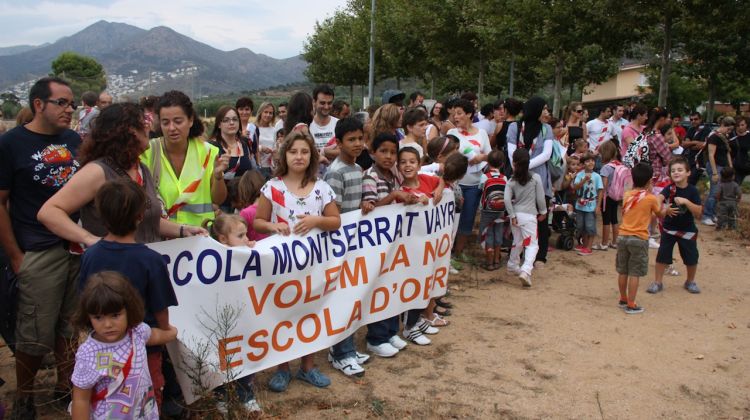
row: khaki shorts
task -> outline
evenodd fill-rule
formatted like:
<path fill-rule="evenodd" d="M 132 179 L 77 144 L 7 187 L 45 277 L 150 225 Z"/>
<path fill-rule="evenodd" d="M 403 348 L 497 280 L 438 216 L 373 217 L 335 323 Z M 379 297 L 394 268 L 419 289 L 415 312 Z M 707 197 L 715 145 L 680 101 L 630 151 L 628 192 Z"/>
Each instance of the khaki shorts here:
<path fill-rule="evenodd" d="M 649 262 L 649 253 L 648 241 L 635 236 L 619 236 L 617 244 L 616 269 L 618 274 L 636 277 L 643 277 L 647 275 Z"/>
<path fill-rule="evenodd" d="M 53 350 L 56 337 L 72 338 L 74 330 L 71 324 L 71 319 L 77 306 L 78 296 L 76 289 L 80 267 L 80 256 L 70 254 L 63 246 L 59 245 L 43 251 L 32 251 L 26 252 L 17 276 L 18 280 L 18 306 L 16 334 L 17 349 L 26 354 L 34 356 L 42 356 Z"/>

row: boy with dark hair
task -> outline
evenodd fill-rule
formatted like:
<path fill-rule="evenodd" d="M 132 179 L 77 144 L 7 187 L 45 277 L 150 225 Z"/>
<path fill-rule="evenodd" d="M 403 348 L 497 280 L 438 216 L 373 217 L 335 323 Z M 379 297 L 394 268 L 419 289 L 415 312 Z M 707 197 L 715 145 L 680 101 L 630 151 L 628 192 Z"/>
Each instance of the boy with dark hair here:
<path fill-rule="evenodd" d="M 655 273 L 655 281 L 648 286 L 647 293 L 657 293 L 663 290 L 663 285 L 662 281 L 665 269 L 672 261 L 674 245 L 677 244 L 682 259 L 687 268 L 687 279 L 684 284 L 684 288 L 694 295 L 701 292 L 694 280 L 697 269 L 699 255 L 697 244 L 698 231 L 694 220 L 702 215 L 703 208 L 699 192 L 695 186 L 690 184 L 688 180 L 691 172 L 689 163 L 684 157 L 678 156 L 672 159 L 669 164 L 669 172 L 673 184 L 663 189 L 658 198 L 667 206 L 662 228 L 662 235 L 656 258 Z"/>
<path fill-rule="evenodd" d="M 576 219 L 576 224 L 583 237 L 583 244 L 576 247 L 577 255 L 587 256 L 592 255 L 593 252 L 591 248 L 593 240 L 597 233 L 596 226 L 596 214 L 601 208 L 603 185 L 602 177 L 594 171 L 595 161 L 594 155 L 590 152 L 586 152 L 580 159 L 583 170 L 576 175 L 572 188 L 576 191 L 577 198 L 575 203 Z"/>
<path fill-rule="evenodd" d="M 717 224 L 716 229 L 720 230 L 726 227 L 733 230 L 737 229 L 738 206 L 741 199 L 742 193 L 740 186 L 735 180 L 735 171 L 733 167 L 726 167 L 721 169 L 721 182 L 718 189 L 716 198 L 717 202 Z"/>
<path fill-rule="evenodd" d="M 146 207 L 146 195 L 141 187 L 129 179 L 107 181 L 99 190 L 95 199 L 96 208 L 109 234 L 85 251 L 82 258 L 78 290 L 84 290 L 86 280 L 93 274 L 104 271 L 115 271 L 126 277 L 144 300 L 146 312 L 144 322 L 150 326 L 165 329 L 170 328 L 168 308 L 178 304 L 165 263 L 161 255 L 135 240 L 136 229 L 143 217 Z M 153 385 L 157 405 L 161 410 L 162 402 L 162 391 L 165 381 L 162 371 L 162 346 L 147 347 L 147 359 Z"/>
<path fill-rule="evenodd" d="M 488 164 L 482 177 L 482 192 L 479 230 L 481 243 L 486 255 L 486 261 L 481 267 L 491 272 L 500 268 L 501 252 L 503 241 L 506 218 L 504 200 L 504 194 L 507 180 L 503 173 L 504 161 L 504 152 L 496 149 L 489 153 L 487 160 Z"/>
<path fill-rule="evenodd" d="M 350 117 L 339 120 L 335 127 L 335 136 L 339 154 L 327 170 L 323 180 L 329 184 L 336 196 L 335 200 L 341 214 L 360 210 L 362 199 L 362 189 L 363 177 L 361 167 L 356 163 L 356 159 L 364 149 L 364 139 L 363 126 L 359 120 Z M 360 365 L 368 360 L 369 356 L 357 353 L 354 344 L 354 333 L 332 347 L 329 352 L 328 357 L 334 368 L 349 376 L 363 376 L 365 371 Z"/>
<path fill-rule="evenodd" d="M 652 216 L 663 214 L 658 198 L 651 193 L 653 170 L 649 164 L 639 163 L 632 169 L 633 189 L 624 194 L 623 216 L 617 246 L 616 266 L 620 296 L 619 304 L 627 314 L 635 314 L 643 312 L 643 308 L 637 305 L 635 301 L 640 278 L 647 274 L 649 262 L 648 229 Z"/>

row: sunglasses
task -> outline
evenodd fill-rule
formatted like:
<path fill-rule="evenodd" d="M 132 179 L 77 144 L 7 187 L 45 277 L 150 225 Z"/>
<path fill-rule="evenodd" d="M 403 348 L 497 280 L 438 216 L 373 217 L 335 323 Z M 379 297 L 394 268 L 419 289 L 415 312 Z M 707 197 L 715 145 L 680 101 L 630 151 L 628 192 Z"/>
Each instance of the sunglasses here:
<path fill-rule="evenodd" d="M 73 108 L 74 109 L 78 108 L 77 107 L 74 101 L 70 101 L 64 98 L 59 98 L 57 99 L 48 99 L 44 101 L 47 103 L 53 103 L 63 108 L 67 108 L 69 106 Z"/>
<path fill-rule="evenodd" d="M 583 113 L 583 109 L 578 109 L 574 111 L 577 113 Z"/>

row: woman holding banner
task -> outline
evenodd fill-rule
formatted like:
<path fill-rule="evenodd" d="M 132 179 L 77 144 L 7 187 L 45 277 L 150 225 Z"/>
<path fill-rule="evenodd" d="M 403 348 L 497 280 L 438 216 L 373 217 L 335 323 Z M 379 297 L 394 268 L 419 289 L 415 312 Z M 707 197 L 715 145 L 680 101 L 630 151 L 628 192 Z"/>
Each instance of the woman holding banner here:
<path fill-rule="evenodd" d="M 173 238 L 206 233 L 201 227 L 183 226 L 161 218 L 161 208 L 154 181 L 146 165 L 139 162 L 139 156 L 149 145 L 148 133 L 150 128 L 145 123 L 143 114 L 135 104 L 125 103 L 112 105 L 103 110 L 97 118 L 89 140 L 83 144 L 80 154 L 80 159 L 83 166 L 61 190 L 48 200 L 38 213 L 38 219 L 52 232 L 66 240 L 86 246 L 91 246 L 106 234 L 106 230 L 97 213 L 93 203 L 94 198 L 99 189 L 106 181 L 121 178 L 128 178 L 142 186 L 151 204 L 146 210 L 143 221 L 139 224 L 136 234 L 136 241 L 143 243 L 157 242 L 163 237 Z M 68 216 L 80 211 L 82 225 L 78 225 Z"/>

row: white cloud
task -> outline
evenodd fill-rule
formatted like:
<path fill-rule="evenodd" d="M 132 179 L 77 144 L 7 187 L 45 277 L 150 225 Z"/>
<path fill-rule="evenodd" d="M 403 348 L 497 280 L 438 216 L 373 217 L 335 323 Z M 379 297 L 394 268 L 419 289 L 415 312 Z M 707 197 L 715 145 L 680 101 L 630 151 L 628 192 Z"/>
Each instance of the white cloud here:
<path fill-rule="evenodd" d="M 305 39 L 312 32 L 316 21 L 321 21 L 332 14 L 338 8 L 345 7 L 346 0 L 283 0 L 279 2 L 253 0 L 171 1 L 145 0 L 84 1 L 30 1 L 24 2 L 0 0 L 0 7 L 3 11 L 0 39 L 0 46 L 28 44 L 36 45 L 47 42 L 53 42 L 62 37 L 70 35 L 100 20 L 125 23 L 147 29 L 157 26 L 167 26 L 178 32 L 219 49 L 228 50 L 244 47 L 277 58 L 283 58 L 299 54 Z"/>

